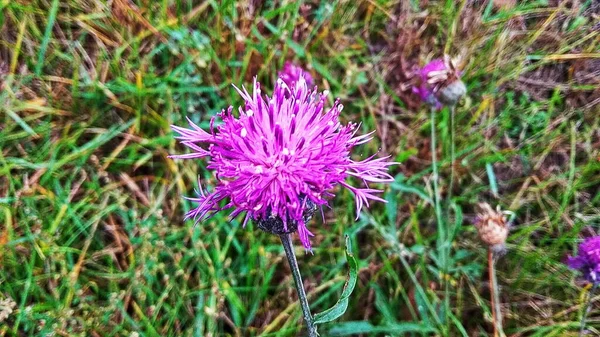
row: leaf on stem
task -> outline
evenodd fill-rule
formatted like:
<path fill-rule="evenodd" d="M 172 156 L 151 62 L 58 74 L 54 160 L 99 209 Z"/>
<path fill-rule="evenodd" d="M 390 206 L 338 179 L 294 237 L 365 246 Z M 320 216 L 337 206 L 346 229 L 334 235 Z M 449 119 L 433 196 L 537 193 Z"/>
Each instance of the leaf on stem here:
<path fill-rule="evenodd" d="M 333 321 L 338 318 L 346 312 L 348 306 L 349 298 L 355 287 L 358 274 L 358 264 L 351 251 L 351 245 L 349 236 L 347 234 L 345 239 L 346 243 L 346 249 L 345 253 L 349 266 L 349 273 L 342 292 L 342 295 L 334 306 L 320 313 L 315 314 L 314 319 L 314 324 L 319 324 Z"/>

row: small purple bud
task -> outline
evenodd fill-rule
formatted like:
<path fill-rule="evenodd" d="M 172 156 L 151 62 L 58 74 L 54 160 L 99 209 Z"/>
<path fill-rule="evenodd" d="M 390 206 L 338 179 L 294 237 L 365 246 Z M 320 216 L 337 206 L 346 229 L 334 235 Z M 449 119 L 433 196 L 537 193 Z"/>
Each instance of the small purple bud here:
<path fill-rule="evenodd" d="M 579 246 L 579 251 L 577 256 L 573 257 L 569 256 L 566 263 L 569 268 L 580 271 L 588 282 L 598 284 L 600 283 L 600 236 L 595 236 L 585 239 Z"/>

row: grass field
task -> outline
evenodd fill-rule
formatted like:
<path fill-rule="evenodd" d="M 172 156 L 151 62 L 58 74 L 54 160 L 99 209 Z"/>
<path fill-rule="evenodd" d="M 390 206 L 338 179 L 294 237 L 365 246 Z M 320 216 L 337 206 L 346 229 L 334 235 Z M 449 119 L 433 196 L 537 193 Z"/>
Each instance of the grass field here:
<path fill-rule="evenodd" d="M 322 311 L 336 303 L 348 272 L 343 235 L 350 235 L 360 274 L 346 313 L 337 321 L 318 327 L 322 336 L 489 336 L 492 331 L 486 248 L 480 243 L 473 225 L 477 202 L 488 202 L 515 213 L 506 253 L 497 263 L 505 334 L 512 336 L 577 336 L 589 287 L 562 263 L 582 239 L 600 232 L 600 5 L 596 0 L 564 1 L 330 1 L 318 2 L 150 0 L 3 0 L 0 9 L 0 336 L 302 336 L 301 314 L 290 271 L 278 238 L 220 214 L 196 226 L 182 217 L 193 205 L 181 197 L 193 195 L 198 177 L 208 186 L 215 181 L 205 161 L 173 160 L 166 156 L 187 151 L 175 142 L 170 124 L 185 125 L 185 116 L 208 130 L 210 118 L 222 109 L 243 103 L 231 84 L 250 86 L 255 75 L 268 93 L 285 61 L 291 60 L 309 70 L 320 90 L 328 90 L 345 105 L 341 120 L 361 122 L 360 134 L 376 129 L 376 141 L 361 146 L 356 156 L 380 152 L 401 163 L 390 170 L 396 181 L 385 187 L 386 204 L 374 204 L 356 219 L 352 193 L 339 188 L 325 213 L 325 224 L 318 215 L 312 222 L 314 254 L 305 254 L 296 240 L 300 267 L 313 311 Z M 442 223 L 435 218 L 430 112 L 407 87 L 413 68 L 445 54 L 456 56 L 469 92 L 452 115 L 448 107 L 434 115 Z M 587 324 L 591 336 L 600 336 L 600 293 L 593 295 Z M 439 227 L 449 230 L 441 241 Z"/>

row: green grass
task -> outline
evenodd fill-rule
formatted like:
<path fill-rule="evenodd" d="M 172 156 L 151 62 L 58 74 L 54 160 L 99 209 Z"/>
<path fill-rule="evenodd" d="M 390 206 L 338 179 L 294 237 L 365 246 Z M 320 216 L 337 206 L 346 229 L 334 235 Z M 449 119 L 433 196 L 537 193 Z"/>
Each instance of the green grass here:
<path fill-rule="evenodd" d="M 351 193 L 339 189 L 325 214 L 326 223 L 313 219 L 314 255 L 296 252 L 314 313 L 336 304 L 348 269 L 344 255 L 344 234 L 350 234 L 359 266 L 359 279 L 344 317 L 318 328 L 324 337 L 360 334 L 367 336 L 488 336 L 491 330 L 486 251 L 477 238 L 472 223 L 477 202 L 485 201 L 516 213 L 506 255 L 497 264 L 507 336 L 576 336 L 587 289 L 561 262 L 581 238 L 596 234 L 600 221 L 600 74 L 600 32 L 593 28 L 600 14 L 594 0 L 556 7 L 547 1 L 526 1 L 500 10 L 489 1 L 350 1 L 294 3 L 170 0 L 153 2 L 136 0 L 133 8 L 125 0 L 0 1 L 0 300 L 12 299 L 16 308 L 0 325 L 0 336 L 235 336 L 300 336 L 302 316 L 279 239 L 220 214 L 194 227 L 193 221 L 183 221 L 183 214 L 193 206 L 181 197 L 193 194 L 198 176 L 209 185 L 215 180 L 202 161 L 173 161 L 166 156 L 184 151 L 173 139 L 170 124 L 185 125 L 185 116 L 207 128 L 212 115 L 228 106 L 242 103 L 231 84 L 249 86 L 254 75 L 269 89 L 285 60 L 294 60 L 310 69 L 320 89 L 327 89 L 344 104 L 343 121 L 362 121 L 361 132 L 377 129 L 377 141 L 361 146 L 357 156 L 383 151 L 402 163 L 392 169 L 396 181 L 385 189 L 386 204 L 375 204 L 356 221 Z M 417 107 L 403 88 L 411 64 L 421 64 L 444 53 L 459 55 L 469 93 L 455 111 L 456 161 L 451 162 L 451 112 L 446 108 L 435 117 L 443 224 L 451 241 L 439 242 L 434 206 L 430 140 L 431 120 L 426 107 Z M 599 310 L 590 312 L 588 328 L 600 334 Z"/>

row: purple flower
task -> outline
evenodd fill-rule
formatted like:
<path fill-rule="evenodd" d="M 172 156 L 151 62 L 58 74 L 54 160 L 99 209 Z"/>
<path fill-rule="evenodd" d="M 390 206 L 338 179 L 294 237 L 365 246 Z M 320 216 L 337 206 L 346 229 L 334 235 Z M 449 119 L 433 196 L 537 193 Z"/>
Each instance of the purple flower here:
<path fill-rule="evenodd" d="M 580 271 L 582 273 L 586 280 L 592 283 L 600 283 L 600 236 L 596 236 L 584 240 L 579 246 L 579 251 L 578 256 L 573 257 L 569 256 L 566 262 L 569 268 Z"/>
<path fill-rule="evenodd" d="M 444 104 L 449 105 L 454 105 L 460 98 L 466 94 L 466 88 L 464 84 L 460 79 L 460 72 L 456 70 L 454 65 L 448 56 L 445 56 L 444 59 L 434 59 L 419 70 L 417 78 L 419 85 L 412 88 L 413 92 L 425 103 L 440 110 Z"/>
<path fill-rule="evenodd" d="M 307 229 L 306 224 L 318 206 L 326 205 L 336 185 L 342 185 L 355 195 L 357 217 L 363 205 L 369 206 L 369 200 L 385 201 L 374 194 L 382 191 L 368 187 L 368 183 L 380 183 L 394 181 L 387 171 L 389 166 L 395 164 L 387 161 L 389 157 L 381 158 L 369 157 L 360 161 L 351 160 L 350 154 L 353 147 L 371 141 L 373 132 L 357 137 L 357 124 L 341 125 L 338 119 L 343 107 L 338 100 L 329 110 L 324 110 L 327 93 L 309 90 L 305 78 L 301 77 L 293 86 L 286 84 L 283 79 L 278 80 L 272 97 L 262 96 L 259 84 L 255 78 L 252 95 L 244 88 L 236 89 L 245 101 L 244 107 L 239 107 L 239 115 L 235 118 L 232 106 L 218 114 L 224 123 L 214 128 L 214 116 L 211 122 L 211 129 L 208 133 L 187 119 L 191 128 L 172 126 L 181 143 L 194 151 L 173 158 L 192 159 L 208 157 L 208 169 L 215 170 L 216 186 L 211 192 L 200 190 L 198 197 L 189 199 L 197 204 L 196 208 L 186 214 L 186 218 L 193 218 L 200 222 L 219 211 L 232 208 L 231 218 L 245 212 L 244 227 L 248 219 L 259 222 L 272 223 L 277 219 L 284 232 L 293 232 L 296 226 L 301 241 L 306 249 L 310 249 L 309 237 L 314 235 Z M 354 187 L 345 181 L 351 175 L 364 183 L 365 187 Z"/>
<path fill-rule="evenodd" d="M 302 67 L 295 65 L 287 60 L 282 70 L 279 72 L 278 77 L 284 81 L 289 87 L 293 87 L 296 82 L 298 82 L 302 76 L 306 82 L 308 87 L 311 88 L 314 86 L 314 82 L 313 78 L 309 72 L 305 71 Z"/>
<path fill-rule="evenodd" d="M 446 67 L 443 60 L 439 59 L 435 59 L 427 64 L 419 70 L 419 77 L 420 85 L 413 87 L 413 93 L 417 94 L 423 102 L 431 106 L 435 106 L 437 109 L 441 109 L 442 105 L 435 96 L 434 89 L 428 82 L 429 74 L 436 72 L 442 72 L 446 70 Z"/>

